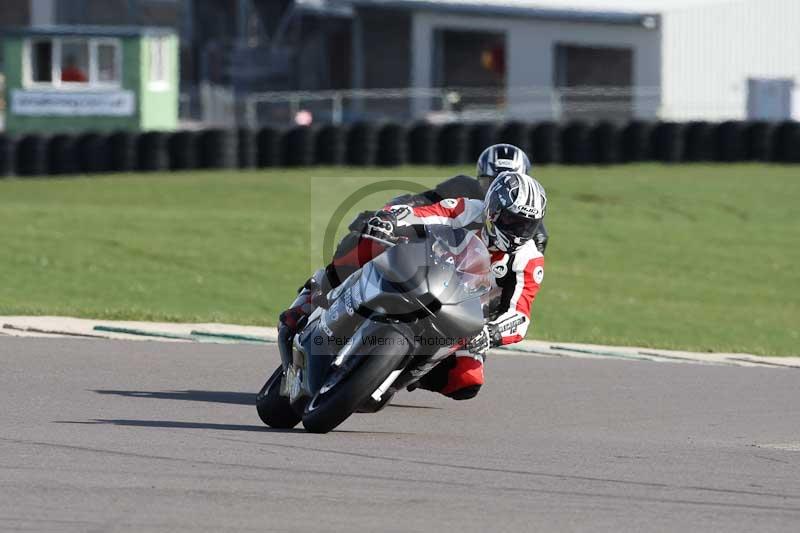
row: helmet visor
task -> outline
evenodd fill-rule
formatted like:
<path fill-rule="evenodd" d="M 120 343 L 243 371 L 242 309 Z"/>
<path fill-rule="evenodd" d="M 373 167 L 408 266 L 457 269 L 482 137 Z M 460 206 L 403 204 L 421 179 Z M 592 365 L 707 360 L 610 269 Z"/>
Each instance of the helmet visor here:
<path fill-rule="evenodd" d="M 494 222 L 495 226 L 504 233 L 510 236 L 524 240 L 529 240 L 533 238 L 541 220 L 528 218 L 521 215 L 504 210 Z"/>

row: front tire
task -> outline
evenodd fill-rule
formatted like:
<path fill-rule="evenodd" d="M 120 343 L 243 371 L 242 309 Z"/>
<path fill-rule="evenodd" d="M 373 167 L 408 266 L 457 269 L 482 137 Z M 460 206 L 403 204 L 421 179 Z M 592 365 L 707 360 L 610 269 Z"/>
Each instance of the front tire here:
<path fill-rule="evenodd" d="M 393 330 L 388 336 L 395 337 L 394 342 L 389 342 L 385 345 L 372 347 L 358 366 L 331 389 L 323 393 L 317 393 L 306 407 L 302 420 L 304 427 L 311 433 L 328 433 L 354 413 L 403 361 L 408 351 L 402 347 L 409 345 L 403 335 Z"/>
<path fill-rule="evenodd" d="M 280 387 L 283 375 L 283 367 L 279 366 L 263 386 L 256 398 L 256 406 L 260 418 L 267 426 L 278 429 L 289 429 L 293 428 L 300 422 L 302 417 L 295 412 L 290 403 L 288 398 L 280 395 Z"/>

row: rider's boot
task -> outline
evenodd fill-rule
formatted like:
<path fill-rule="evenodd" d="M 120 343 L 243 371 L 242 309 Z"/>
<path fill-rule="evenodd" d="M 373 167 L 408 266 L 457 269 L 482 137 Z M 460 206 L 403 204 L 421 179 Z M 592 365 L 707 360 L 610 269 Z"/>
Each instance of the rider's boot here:
<path fill-rule="evenodd" d="M 290 335 L 294 335 L 300 329 L 303 319 L 311 314 L 325 299 L 327 294 L 330 290 L 330 286 L 325 279 L 326 274 L 325 269 L 319 269 L 298 291 L 298 295 L 290 307 L 280 314 L 279 319 L 279 325 L 285 327 Z"/>
<path fill-rule="evenodd" d="M 460 350 L 444 360 L 422 377 L 419 381 L 408 388 L 409 391 L 419 388 L 434 391 L 456 400 L 463 400 L 470 399 L 476 396 L 484 382 L 484 357 Z"/>

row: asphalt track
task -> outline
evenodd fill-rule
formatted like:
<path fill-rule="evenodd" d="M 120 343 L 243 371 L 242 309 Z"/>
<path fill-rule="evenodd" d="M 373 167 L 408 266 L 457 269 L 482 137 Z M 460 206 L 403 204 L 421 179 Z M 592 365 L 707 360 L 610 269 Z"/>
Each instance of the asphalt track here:
<path fill-rule="evenodd" d="M 800 374 L 797 370 L 505 355 L 491 358 L 487 384 L 476 400 L 458 403 L 424 391 L 399 395 L 384 412 L 354 416 L 329 436 L 264 429 L 253 407 L 254 392 L 277 363 L 275 348 L 258 346 L 0 337 L 0 531 L 442 531 L 800 531 Z"/>

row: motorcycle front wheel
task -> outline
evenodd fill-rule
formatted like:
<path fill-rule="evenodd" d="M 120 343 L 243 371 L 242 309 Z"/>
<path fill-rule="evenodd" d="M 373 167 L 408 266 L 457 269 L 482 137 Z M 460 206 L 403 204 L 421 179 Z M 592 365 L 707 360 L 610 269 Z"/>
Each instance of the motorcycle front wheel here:
<path fill-rule="evenodd" d="M 390 341 L 383 345 L 368 347 L 363 355 L 360 364 L 350 373 L 328 390 L 316 394 L 306 407 L 302 419 L 304 427 L 309 431 L 315 433 L 328 433 L 353 414 L 400 365 L 408 352 L 405 348 L 408 344 L 404 336 L 397 331 L 390 331 L 385 337 L 396 337 L 394 342 Z"/>

